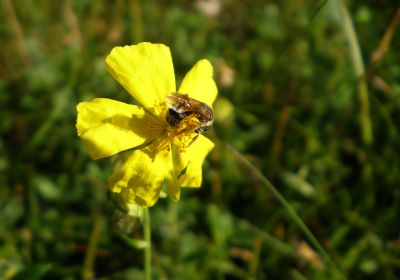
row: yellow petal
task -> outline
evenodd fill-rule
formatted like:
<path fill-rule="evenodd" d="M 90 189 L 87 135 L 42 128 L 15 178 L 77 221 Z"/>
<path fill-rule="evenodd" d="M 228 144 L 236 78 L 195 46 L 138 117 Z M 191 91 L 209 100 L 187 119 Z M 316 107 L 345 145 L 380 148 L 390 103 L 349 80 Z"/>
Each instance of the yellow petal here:
<path fill-rule="evenodd" d="M 179 184 L 183 187 L 200 187 L 202 182 L 202 166 L 205 158 L 208 153 L 212 150 L 214 146 L 213 142 L 204 136 L 200 134 L 197 139 L 188 147 L 184 151 L 180 151 L 179 145 L 174 145 L 172 150 L 173 154 L 174 166 L 175 174 L 177 177 Z"/>
<path fill-rule="evenodd" d="M 199 61 L 198 61 L 186 75 L 183 80 L 179 89 L 178 92 L 184 94 L 188 94 L 192 98 L 200 101 L 205 103 L 211 107 L 217 95 L 217 88 L 215 82 L 213 78 L 213 68 L 211 64 L 208 60 L 204 59 Z"/>
<path fill-rule="evenodd" d="M 172 154 L 167 149 L 159 150 L 158 141 L 143 149 L 133 151 L 121 165 L 116 167 L 113 173 L 109 179 L 109 185 L 112 192 L 119 193 L 123 201 L 143 207 L 149 207 L 155 204 L 159 197 L 164 182 L 169 181 L 173 176 Z"/>
<path fill-rule="evenodd" d="M 97 159 L 113 155 L 122 151 L 138 146 L 159 136 L 163 132 L 159 125 L 158 129 L 156 119 L 142 108 L 113 100 L 104 98 L 98 98 L 91 101 L 79 103 L 77 107 L 77 128 L 78 134 L 84 141 L 90 155 L 93 159 Z"/>
<path fill-rule="evenodd" d="M 159 116 L 160 111 L 153 107 L 165 103 L 165 95 L 170 94 L 176 91 L 175 78 L 172 60 L 170 51 L 168 47 L 161 44 L 141 43 L 136 45 L 120 47 L 115 47 L 107 57 L 106 60 L 107 67 L 112 76 L 143 106 L 152 113 Z"/>

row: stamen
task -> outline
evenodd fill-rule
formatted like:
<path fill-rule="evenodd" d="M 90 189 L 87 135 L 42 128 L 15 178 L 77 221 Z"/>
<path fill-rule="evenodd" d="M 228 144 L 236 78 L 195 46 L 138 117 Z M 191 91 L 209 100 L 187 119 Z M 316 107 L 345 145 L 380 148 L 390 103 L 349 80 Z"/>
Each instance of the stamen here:
<path fill-rule="evenodd" d="M 149 129 L 154 130 L 162 130 L 166 127 L 164 125 L 158 122 L 153 122 L 149 121 L 146 123 L 146 127 Z"/>
<path fill-rule="evenodd" d="M 167 135 L 161 139 L 160 139 L 158 144 L 157 142 L 157 147 L 159 151 L 166 150 L 169 152 L 170 151 L 170 147 L 168 133 L 167 134 Z"/>

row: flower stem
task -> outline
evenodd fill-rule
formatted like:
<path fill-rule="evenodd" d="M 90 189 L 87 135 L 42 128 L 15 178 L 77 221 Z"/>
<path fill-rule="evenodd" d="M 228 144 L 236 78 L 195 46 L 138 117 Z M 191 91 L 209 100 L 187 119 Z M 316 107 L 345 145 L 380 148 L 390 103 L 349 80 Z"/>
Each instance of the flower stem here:
<path fill-rule="evenodd" d="M 239 158 L 241 162 L 255 174 L 261 181 L 265 186 L 276 198 L 280 202 L 294 222 L 295 222 L 310 242 L 317 250 L 323 258 L 327 264 L 328 264 L 334 269 L 336 273 L 338 278 L 344 279 L 345 278 L 339 269 L 314 236 L 290 204 L 283 196 L 263 174 L 247 159 L 241 154 L 233 147 L 230 145 L 226 146 L 232 151 L 235 156 Z"/>
<path fill-rule="evenodd" d="M 151 278 L 151 235 L 150 218 L 149 209 L 145 207 L 144 212 L 143 219 L 143 223 L 144 237 L 146 244 L 144 255 L 144 260 L 145 276 L 145 280 L 150 280 Z"/>
<path fill-rule="evenodd" d="M 84 260 L 83 268 L 82 273 L 82 279 L 94 279 L 94 272 L 93 268 L 95 261 L 96 256 L 96 252 L 98 245 L 103 225 L 103 218 L 101 214 L 97 213 L 94 220 L 94 225 L 91 234 L 89 242 L 88 247 Z"/>

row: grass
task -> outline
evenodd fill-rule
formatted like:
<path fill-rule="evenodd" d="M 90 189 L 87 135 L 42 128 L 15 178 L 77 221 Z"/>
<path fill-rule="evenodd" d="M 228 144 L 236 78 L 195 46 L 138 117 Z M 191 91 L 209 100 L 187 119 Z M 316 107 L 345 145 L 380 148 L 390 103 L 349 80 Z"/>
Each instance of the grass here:
<path fill-rule="evenodd" d="M 265 185 L 261 175 L 269 180 L 298 215 L 332 261 L 348 279 L 395 279 L 400 272 L 398 223 L 400 210 L 400 162 L 399 149 L 400 101 L 398 19 L 399 7 L 396 2 L 342 1 L 342 9 L 330 0 L 320 8 L 319 3 L 299 1 L 223 1 L 218 15 L 208 16 L 195 4 L 184 1 L 63 1 L 40 1 L 0 0 L 0 23 L 0 279 L 141 279 L 144 273 L 142 233 L 139 221 L 116 212 L 106 195 L 106 183 L 112 167 L 109 159 L 91 161 L 75 131 L 76 103 L 96 97 L 105 97 L 131 103 L 131 99 L 105 70 L 104 58 L 114 46 L 146 41 L 159 42 L 170 45 L 178 81 L 198 59 L 205 57 L 213 62 L 220 96 L 214 107 L 216 124 L 206 135 L 218 143 L 203 168 L 204 184 L 199 190 L 184 189 L 179 204 L 163 198 L 151 211 L 152 261 L 153 276 L 158 279 L 333 279 L 335 270 L 324 255 L 291 218 L 291 214 Z M 261 173 L 249 172 L 245 165 L 226 145 L 231 145 Z M 352 64 L 364 63 L 363 72 L 355 72 Z M 364 106 L 360 95 L 368 95 L 368 111 Z M 343 22 L 343 6 L 349 13 Z"/>

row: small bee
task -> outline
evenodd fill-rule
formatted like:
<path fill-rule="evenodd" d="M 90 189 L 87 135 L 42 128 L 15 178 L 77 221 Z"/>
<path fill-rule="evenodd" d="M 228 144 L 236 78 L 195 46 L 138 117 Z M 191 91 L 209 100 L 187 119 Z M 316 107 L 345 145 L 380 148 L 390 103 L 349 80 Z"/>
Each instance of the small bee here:
<path fill-rule="evenodd" d="M 199 122 L 197 125 L 188 129 L 194 132 L 200 134 L 207 130 L 212 126 L 213 122 L 213 111 L 208 105 L 204 103 L 189 97 L 187 94 L 174 93 L 166 96 L 166 103 L 169 109 L 167 113 L 166 118 L 167 122 L 173 127 L 177 127 L 184 119 L 190 116 L 194 116 Z"/>

